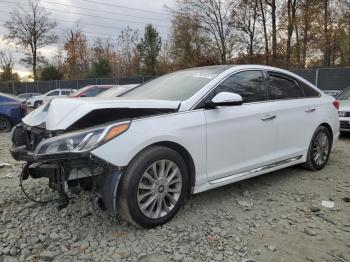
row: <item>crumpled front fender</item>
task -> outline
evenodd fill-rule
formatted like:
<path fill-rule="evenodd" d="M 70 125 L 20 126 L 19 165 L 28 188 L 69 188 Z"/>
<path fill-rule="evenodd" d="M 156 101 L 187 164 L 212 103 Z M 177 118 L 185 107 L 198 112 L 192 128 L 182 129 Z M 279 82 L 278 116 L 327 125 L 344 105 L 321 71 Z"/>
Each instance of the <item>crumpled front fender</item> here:
<path fill-rule="evenodd" d="M 116 204 L 117 200 L 117 192 L 120 179 L 124 171 L 120 170 L 114 170 L 116 169 L 108 171 L 108 173 L 103 175 L 103 179 L 101 191 L 103 203 L 107 211 L 114 215 L 116 214 L 117 210 Z"/>

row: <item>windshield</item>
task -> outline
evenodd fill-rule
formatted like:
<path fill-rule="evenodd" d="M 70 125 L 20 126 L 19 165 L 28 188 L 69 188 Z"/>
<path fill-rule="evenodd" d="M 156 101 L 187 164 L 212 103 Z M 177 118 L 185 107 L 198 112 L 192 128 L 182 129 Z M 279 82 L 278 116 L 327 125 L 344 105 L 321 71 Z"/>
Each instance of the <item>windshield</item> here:
<path fill-rule="evenodd" d="M 142 85 L 122 95 L 122 97 L 133 99 L 157 99 L 162 100 L 183 101 L 188 99 L 191 97 L 212 80 L 219 74 L 226 70 L 229 67 L 225 66 L 198 68 L 180 71 L 168 74 L 155 79 Z"/>
<path fill-rule="evenodd" d="M 104 98 L 113 97 L 117 97 L 121 95 L 131 89 L 139 85 L 137 84 L 133 84 L 129 85 L 125 85 L 115 86 L 103 92 L 96 97 L 106 97 Z"/>
<path fill-rule="evenodd" d="M 339 100 L 350 100 L 350 88 L 345 89 L 341 94 L 338 94 L 340 95 L 336 98 Z"/>
<path fill-rule="evenodd" d="M 90 88 L 92 86 L 87 86 L 83 87 L 77 90 L 70 94 L 70 96 L 74 96 L 72 97 L 76 96 Z"/>

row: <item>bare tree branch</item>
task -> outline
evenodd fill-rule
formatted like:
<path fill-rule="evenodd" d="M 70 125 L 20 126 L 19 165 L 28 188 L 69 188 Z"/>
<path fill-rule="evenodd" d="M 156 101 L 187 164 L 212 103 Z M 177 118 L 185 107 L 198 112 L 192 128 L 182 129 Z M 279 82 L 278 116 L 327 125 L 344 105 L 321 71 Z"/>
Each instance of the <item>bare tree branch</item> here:
<path fill-rule="evenodd" d="M 51 31 L 56 27 L 56 23 L 49 18 L 49 14 L 40 4 L 40 0 L 28 0 L 28 5 L 19 6 L 12 11 L 10 20 L 6 22 L 4 26 L 6 27 L 8 32 L 6 38 L 17 45 L 22 47 L 25 53 L 30 53 L 30 57 L 24 59 L 28 64 L 32 66 L 33 75 L 35 81 L 37 77 L 38 49 L 57 42 L 57 36 Z"/>

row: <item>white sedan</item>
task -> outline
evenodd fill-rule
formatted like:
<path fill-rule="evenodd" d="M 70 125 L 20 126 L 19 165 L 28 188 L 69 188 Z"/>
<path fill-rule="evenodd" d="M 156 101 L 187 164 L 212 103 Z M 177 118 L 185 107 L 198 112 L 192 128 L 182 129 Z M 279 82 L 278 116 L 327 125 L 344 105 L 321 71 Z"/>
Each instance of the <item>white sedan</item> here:
<path fill-rule="evenodd" d="M 59 208 L 67 207 L 69 193 L 95 189 L 100 195 L 99 203 L 112 213 L 119 212 L 123 218 L 135 225 L 149 228 L 164 224 L 176 214 L 189 194 L 194 194 L 297 164 L 303 164 L 309 170 L 316 171 L 325 167 L 331 151 L 339 135 L 338 101 L 325 94 L 306 80 L 290 72 L 272 67 L 249 65 L 230 66 L 224 65 L 183 70 L 166 75 L 132 89 L 117 98 L 55 99 L 34 111 L 23 119 L 23 123 L 13 130 L 14 147 L 10 150 L 15 159 L 27 161 L 21 179 L 47 177 L 50 187 L 57 190 L 59 195 Z"/>
<path fill-rule="evenodd" d="M 55 98 L 67 96 L 71 94 L 75 90 L 65 89 L 56 89 L 54 90 L 49 91 L 46 93 L 41 95 L 33 96 L 26 101 L 27 106 L 31 107 L 36 108 L 45 103 Z"/>
<path fill-rule="evenodd" d="M 348 88 L 347 88 L 336 98 L 339 100 L 340 104 L 339 112 L 340 124 L 340 131 L 343 132 L 350 132 L 350 87 Z"/>

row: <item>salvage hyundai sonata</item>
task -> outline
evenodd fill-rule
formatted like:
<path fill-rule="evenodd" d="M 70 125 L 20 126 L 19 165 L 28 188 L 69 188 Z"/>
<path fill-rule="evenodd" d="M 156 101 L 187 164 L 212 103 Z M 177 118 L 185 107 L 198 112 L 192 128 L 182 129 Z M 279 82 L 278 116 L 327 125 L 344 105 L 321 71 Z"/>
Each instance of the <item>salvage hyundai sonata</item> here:
<path fill-rule="evenodd" d="M 295 74 L 276 68 L 254 65 L 226 65 L 188 69 L 165 75 L 128 91 L 118 98 L 55 99 L 35 110 L 24 118 L 22 123 L 15 127 L 12 132 L 13 145 L 11 152 L 15 159 L 26 161 L 21 178 L 48 178 L 50 188 L 58 191 L 58 208 L 66 207 L 69 202 L 68 194 L 82 190 L 93 190 L 99 193 L 101 205 L 113 214 L 117 212 L 125 219 L 135 225 L 148 228 L 158 226 L 170 220 L 184 203 L 187 196 L 293 165 L 302 164 L 308 169 L 314 171 L 322 169 L 327 163 L 331 150 L 339 135 L 338 102 Z"/>

